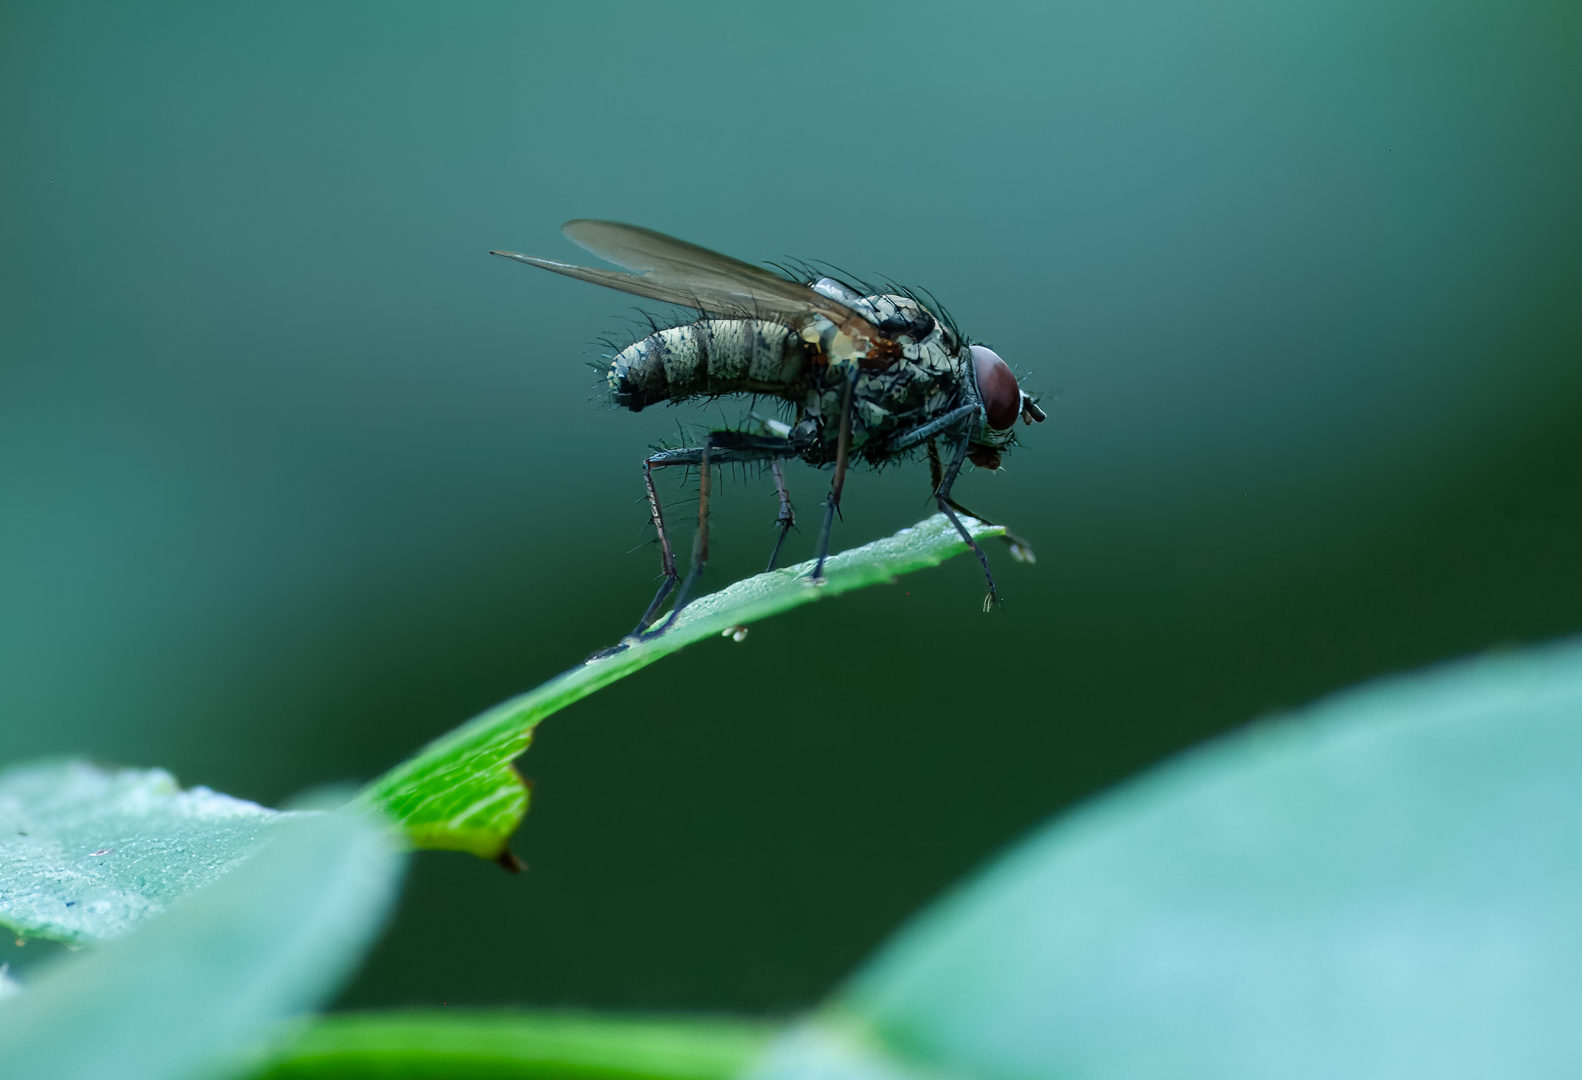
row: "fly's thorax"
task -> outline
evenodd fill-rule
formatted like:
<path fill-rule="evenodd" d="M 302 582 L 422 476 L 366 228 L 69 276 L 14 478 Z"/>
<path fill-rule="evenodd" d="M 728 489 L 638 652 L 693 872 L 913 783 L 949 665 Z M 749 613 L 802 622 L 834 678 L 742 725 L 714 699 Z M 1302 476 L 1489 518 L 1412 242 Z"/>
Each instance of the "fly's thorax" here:
<path fill-rule="evenodd" d="M 620 351 L 612 360 L 606 377 L 616 404 L 636 411 L 661 401 L 677 402 L 696 397 L 740 393 L 761 393 L 795 397 L 800 395 L 809 357 L 805 343 L 784 324 L 767 320 L 705 318 L 685 325 L 661 329 Z"/>
<path fill-rule="evenodd" d="M 872 437 L 886 436 L 902 428 L 926 422 L 947 411 L 959 401 L 961 384 L 956 370 L 942 352 L 935 356 L 923 356 L 916 359 L 902 358 L 888 368 L 878 371 L 864 371 L 859 375 L 856 387 L 856 415 L 865 425 Z"/>
<path fill-rule="evenodd" d="M 888 366 L 899 358 L 917 361 L 932 351 L 949 357 L 959 350 L 960 344 L 953 330 L 912 297 L 893 294 L 862 295 L 842 282 L 827 276 L 809 284 L 811 288 L 844 304 L 879 329 L 886 343 L 886 352 L 881 356 L 872 355 L 867 344 L 851 336 L 840 326 L 821 315 L 804 328 L 802 335 L 809 345 L 832 366 L 858 365 L 872 369 Z"/>
<path fill-rule="evenodd" d="M 871 440 L 883 440 L 935 419 L 962 403 L 965 352 L 950 329 L 910 296 L 878 295 L 865 298 L 868 315 L 899 345 L 900 356 L 888 367 L 874 371 L 864 371 L 858 380 L 857 413 Z"/>
<path fill-rule="evenodd" d="M 960 366 L 956 356 L 963 349 L 954 332 L 912 297 L 888 294 L 862 295 L 833 278 L 824 278 L 810 284 L 813 289 L 842 302 L 877 327 L 886 338 L 888 354 L 882 358 L 868 355 L 843 329 L 821 315 L 803 329 L 802 336 L 821 363 L 840 373 L 858 369 L 868 372 L 884 371 L 903 361 L 930 372 L 947 373 Z"/>
<path fill-rule="evenodd" d="M 834 323 L 822 318 L 813 321 L 802 332 L 815 358 L 799 413 L 797 434 L 818 447 L 809 454 L 831 461 L 838 436 L 840 411 L 846 385 L 853 379 L 852 449 L 867 449 L 870 458 L 882 458 L 885 440 L 934 419 L 960 404 L 967 352 L 949 327 L 911 297 L 891 294 L 862 295 L 834 278 L 824 278 L 810 284 L 812 288 L 846 305 L 878 327 L 894 347 L 885 364 L 857 350 Z"/>
<path fill-rule="evenodd" d="M 884 446 L 889 439 L 937 418 L 963 403 L 962 361 L 937 347 L 920 350 L 915 359 L 901 358 L 885 369 L 876 370 L 831 364 L 816 370 L 801 404 L 799 433 L 806 441 L 819 443 L 822 460 L 833 460 L 833 448 L 838 437 L 840 411 L 846 386 L 854 371 L 852 447 L 874 460 L 884 458 Z"/>

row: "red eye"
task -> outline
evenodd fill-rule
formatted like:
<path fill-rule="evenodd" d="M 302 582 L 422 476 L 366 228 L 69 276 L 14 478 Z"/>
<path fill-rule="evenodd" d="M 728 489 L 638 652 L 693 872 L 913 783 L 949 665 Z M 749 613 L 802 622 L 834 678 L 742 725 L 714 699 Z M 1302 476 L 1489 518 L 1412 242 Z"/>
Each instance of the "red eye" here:
<path fill-rule="evenodd" d="M 1021 396 L 1017 382 L 1007 364 L 993 350 L 974 344 L 971 349 L 979 391 L 986 409 L 989 427 L 998 430 L 1011 429 L 1021 411 Z"/>

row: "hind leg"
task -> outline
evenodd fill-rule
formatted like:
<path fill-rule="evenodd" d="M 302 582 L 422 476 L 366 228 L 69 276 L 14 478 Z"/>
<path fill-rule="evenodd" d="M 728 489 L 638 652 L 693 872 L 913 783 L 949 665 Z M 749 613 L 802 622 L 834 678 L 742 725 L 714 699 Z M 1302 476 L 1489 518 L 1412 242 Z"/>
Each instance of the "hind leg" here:
<path fill-rule="evenodd" d="M 712 432 L 703 446 L 661 451 L 643 460 L 645 486 L 652 517 L 661 546 L 664 581 L 631 635 L 643 640 L 661 634 L 672 625 L 690 598 L 692 590 L 706 567 L 709 551 L 709 504 L 713 466 L 738 462 L 775 460 L 793 453 L 787 441 L 728 431 Z M 672 545 L 652 477 L 654 468 L 695 465 L 700 468 L 698 522 L 688 574 L 680 582 Z M 662 624 L 657 629 L 650 629 L 665 601 L 674 589 L 676 594 L 673 606 Z"/>
<path fill-rule="evenodd" d="M 663 509 L 655 487 L 653 478 L 654 458 L 650 457 L 642 462 L 643 478 L 652 520 L 661 549 L 662 570 L 664 579 L 658 591 L 631 634 L 640 635 L 650 626 L 665 600 L 677 583 L 677 570 L 673 551 L 663 514 Z M 661 466 L 667 462 L 658 462 Z"/>

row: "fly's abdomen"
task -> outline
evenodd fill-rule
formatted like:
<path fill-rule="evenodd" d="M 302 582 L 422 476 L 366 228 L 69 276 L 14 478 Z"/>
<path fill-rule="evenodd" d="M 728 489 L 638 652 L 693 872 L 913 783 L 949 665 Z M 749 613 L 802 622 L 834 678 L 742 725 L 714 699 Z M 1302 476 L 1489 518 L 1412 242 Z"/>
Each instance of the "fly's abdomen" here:
<path fill-rule="evenodd" d="M 616 404 L 637 411 L 661 401 L 677 402 L 692 398 L 738 393 L 760 393 L 790 396 L 800 392 L 808 362 L 808 347 L 787 327 L 776 322 L 748 319 L 702 319 L 690 324 L 661 330 L 623 349 L 611 362 L 608 379 Z"/>

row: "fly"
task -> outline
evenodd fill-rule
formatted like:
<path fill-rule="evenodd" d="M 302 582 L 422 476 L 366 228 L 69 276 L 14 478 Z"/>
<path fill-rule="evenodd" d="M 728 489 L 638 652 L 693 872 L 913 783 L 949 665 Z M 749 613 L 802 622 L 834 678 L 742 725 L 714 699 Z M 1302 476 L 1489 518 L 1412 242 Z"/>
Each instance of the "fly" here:
<path fill-rule="evenodd" d="M 985 609 L 1000 599 L 987 559 L 958 514 L 986 521 L 954 500 L 950 492 L 965 462 L 997 470 L 1019 419 L 1028 424 L 1046 419 L 1034 399 L 1021 390 L 1008 365 L 993 350 L 965 341 L 952 325 L 913 295 L 879 292 L 869 295 L 831 276 L 793 279 L 648 229 L 613 222 L 581 219 L 565 223 L 563 233 L 579 246 L 631 273 L 593 268 L 504 251 L 493 254 L 574 278 L 699 312 L 695 321 L 663 328 L 619 351 L 611 361 L 606 377 L 615 403 L 636 412 L 655 404 L 732 395 L 774 396 L 791 404 L 790 422 L 768 421 L 760 431 L 713 430 L 700 446 L 660 450 L 641 462 L 647 500 L 661 549 L 663 583 L 630 636 L 643 640 L 669 629 L 690 598 L 709 557 L 708 512 L 712 466 L 767 461 L 779 495 L 778 536 L 767 567 L 773 570 L 795 518 L 782 465 L 792 459 L 834 468 L 809 581 L 820 583 L 848 466 L 856 458 L 877 466 L 923 451 L 930 462 L 934 499 L 979 560 L 989 585 Z M 700 469 L 698 525 L 687 575 L 681 580 L 670 535 L 653 479 L 653 470 L 675 465 Z M 1007 534 L 1015 558 L 1031 559 L 1030 547 Z M 654 626 L 670 593 L 676 596 L 666 619 Z"/>

